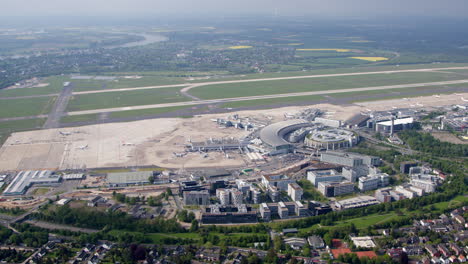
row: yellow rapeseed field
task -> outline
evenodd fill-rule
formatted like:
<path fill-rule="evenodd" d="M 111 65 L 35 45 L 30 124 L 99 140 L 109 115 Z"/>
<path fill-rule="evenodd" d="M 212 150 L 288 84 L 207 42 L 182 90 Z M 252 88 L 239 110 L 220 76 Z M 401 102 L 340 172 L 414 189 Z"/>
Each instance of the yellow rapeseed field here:
<path fill-rule="evenodd" d="M 229 49 L 248 49 L 253 47 L 251 46 L 233 46 L 229 47 Z"/>
<path fill-rule="evenodd" d="M 384 61 L 388 60 L 388 58 L 382 57 L 350 57 L 350 58 L 362 60 L 371 61 L 373 62 Z"/>
<path fill-rule="evenodd" d="M 299 51 L 328 51 L 345 52 L 350 52 L 350 50 L 348 49 L 331 49 L 325 48 L 322 48 L 318 49 L 296 49 Z"/>

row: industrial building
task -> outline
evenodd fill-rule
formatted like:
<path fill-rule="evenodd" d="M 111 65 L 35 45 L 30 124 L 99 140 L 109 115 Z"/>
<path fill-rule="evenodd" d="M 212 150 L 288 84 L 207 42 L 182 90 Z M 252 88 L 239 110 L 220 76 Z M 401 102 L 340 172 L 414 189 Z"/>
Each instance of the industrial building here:
<path fill-rule="evenodd" d="M 312 249 L 321 249 L 326 247 L 324 246 L 326 246 L 324 241 L 321 237 L 316 235 L 312 235 L 307 238 L 307 240 Z"/>
<path fill-rule="evenodd" d="M 4 191 L 2 195 L 8 196 L 21 195 L 25 194 L 28 189 L 33 185 L 49 185 L 53 186 L 59 184 L 61 180 L 61 176 L 53 174 L 53 172 L 48 170 L 44 170 L 40 171 L 22 171 L 18 173 Z"/>
<path fill-rule="evenodd" d="M 289 183 L 288 186 L 288 194 L 291 198 L 294 201 L 298 201 L 302 200 L 303 191 L 302 187 L 301 187 L 296 183 Z"/>
<path fill-rule="evenodd" d="M 392 191 L 392 188 L 383 188 L 375 191 L 375 197 L 378 201 L 383 203 L 384 202 L 391 202 L 392 200 L 392 196 L 390 192 Z"/>
<path fill-rule="evenodd" d="M 135 172 L 127 172 L 109 173 L 107 177 L 107 182 L 110 187 L 120 187 L 132 185 L 138 185 L 149 184 L 149 178 L 154 175 L 152 171 L 137 171 Z"/>
<path fill-rule="evenodd" d="M 312 125 L 311 123 L 305 120 L 299 119 L 293 119 L 272 124 L 265 127 L 260 131 L 260 139 L 262 140 L 263 144 L 267 146 L 270 150 L 269 154 L 272 155 L 290 152 L 294 146 L 291 142 L 288 142 L 285 138 L 287 134 L 304 127 L 307 127 Z"/>
<path fill-rule="evenodd" d="M 185 191 L 183 194 L 183 200 L 185 205 L 208 205 L 210 200 L 210 195 L 208 190 L 202 190 L 200 191 Z"/>
<path fill-rule="evenodd" d="M 381 174 L 370 175 L 366 177 L 360 177 L 358 183 L 358 187 L 361 191 L 365 192 L 367 191 L 376 189 L 380 187 L 384 187 L 388 185 L 389 183 L 389 175 L 385 173 L 379 173 Z"/>
<path fill-rule="evenodd" d="M 354 184 L 350 182 L 344 181 L 346 182 L 320 182 L 318 185 L 318 189 L 324 196 L 329 197 L 333 197 L 351 193 L 355 192 L 354 191 Z"/>
<path fill-rule="evenodd" d="M 379 157 L 370 156 L 351 153 L 338 152 L 332 151 L 328 151 L 321 154 L 321 161 L 330 163 L 339 164 L 343 166 L 354 167 L 365 165 L 370 166 L 378 166 L 382 163 Z"/>
<path fill-rule="evenodd" d="M 308 180 L 317 188 L 319 183 L 322 182 L 336 182 L 341 181 L 343 177 L 336 172 L 338 171 L 332 170 L 318 170 L 314 171 L 308 171 L 307 174 L 307 180 Z"/>
<path fill-rule="evenodd" d="M 342 170 L 342 176 L 349 181 L 354 182 L 356 182 L 360 177 L 364 177 L 368 175 L 372 175 L 380 173 L 380 171 L 377 167 L 365 165 L 360 165 L 362 166 L 350 167 L 343 167 Z"/>
<path fill-rule="evenodd" d="M 317 116 L 314 120 L 315 123 L 319 123 L 324 125 L 327 126 L 337 128 L 341 127 L 342 124 L 340 120 L 335 120 L 329 119 L 318 117 Z"/>
<path fill-rule="evenodd" d="M 288 176 L 284 175 L 263 175 L 262 178 L 262 183 L 265 187 L 272 186 L 273 186 L 277 188 L 281 191 L 287 191 L 288 189 L 288 184 L 291 183 L 295 183 L 295 179 L 290 179 Z"/>
<path fill-rule="evenodd" d="M 250 207 L 248 207 L 244 204 L 240 205 L 234 206 L 226 206 L 212 205 L 206 208 L 201 214 L 201 222 L 204 224 L 219 224 L 242 223 L 256 223 L 258 220 L 257 216 L 257 212 Z"/>
<path fill-rule="evenodd" d="M 278 217 L 281 219 L 286 219 L 290 218 L 308 216 L 307 209 L 301 202 L 298 201 L 294 202 L 289 202 L 267 203 L 262 203 L 259 208 L 260 214 L 265 221 L 269 221 L 273 217 Z"/>
<path fill-rule="evenodd" d="M 216 139 L 210 138 L 209 140 L 202 142 L 192 142 L 186 146 L 187 151 L 195 152 L 218 151 L 233 150 L 241 150 L 249 145 L 249 140 L 240 140 L 232 138 L 222 139 Z"/>
<path fill-rule="evenodd" d="M 371 196 L 359 196 L 357 197 L 356 197 L 339 201 L 338 200 L 335 204 L 338 209 L 346 209 L 363 207 L 372 205 L 379 204 L 379 201 L 375 198 Z"/>
<path fill-rule="evenodd" d="M 308 205 L 308 209 L 311 214 L 311 215 L 316 216 L 328 213 L 332 211 L 332 209 L 330 205 L 321 203 L 317 201 L 309 201 Z"/>
<path fill-rule="evenodd" d="M 228 205 L 232 204 L 234 205 L 238 205 L 243 203 L 243 192 L 237 189 L 217 189 L 216 191 L 216 195 L 219 200 L 221 205 Z"/>
<path fill-rule="evenodd" d="M 408 117 L 406 118 L 396 119 L 392 119 L 388 121 L 384 121 L 378 122 L 375 124 L 375 128 L 377 132 L 392 134 L 395 132 L 400 131 L 406 129 L 412 128 L 414 124 L 414 118 L 412 117 Z"/>
<path fill-rule="evenodd" d="M 317 128 L 310 132 L 305 138 L 304 144 L 309 147 L 318 149 L 335 150 L 339 149 L 352 147 L 356 145 L 359 140 L 359 136 L 354 132 L 342 129 L 334 128 L 336 129 L 325 129 Z"/>

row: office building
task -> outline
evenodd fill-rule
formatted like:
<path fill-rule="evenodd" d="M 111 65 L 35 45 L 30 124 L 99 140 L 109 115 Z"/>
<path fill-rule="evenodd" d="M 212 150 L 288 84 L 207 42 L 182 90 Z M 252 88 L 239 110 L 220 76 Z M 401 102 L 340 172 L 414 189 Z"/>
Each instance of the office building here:
<path fill-rule="evenodd" d="M 288 194 L 291 198 L 294 201 L 298 201 L 302 200 L 303 190 L 297 183 L 289 183 L 288 186 Z"/>

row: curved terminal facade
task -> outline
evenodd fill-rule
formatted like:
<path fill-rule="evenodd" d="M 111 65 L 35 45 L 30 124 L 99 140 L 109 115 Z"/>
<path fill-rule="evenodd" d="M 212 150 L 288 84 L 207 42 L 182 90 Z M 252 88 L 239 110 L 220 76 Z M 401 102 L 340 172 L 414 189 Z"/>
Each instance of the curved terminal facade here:
<path fill-rule="evenodd" d="M 286 140 L 285 138 L 287 134 L 296 130 L 300 129 L 304 127 L 313 126 L 310 122 L 300 119 L 296 119 L 294 120 L 289 120 L 276 123 L 270 125 L 263 128 L 260 132 L 260 138 L 265 145 L 272 149 L 271 154 L 276 154 L 289 152 L 293 148 L 293 144 Z"/>
<path fill-rule="evenodd" d="M 315 148 L 324 148 L 328 150 L 332 150 L 351 147 L 357 144 L 359 140 L 359 136 L 354 132 L 342 129 L 338 129 L 316 129 L 310 132 L 305 138 L 304 145 Z"/>

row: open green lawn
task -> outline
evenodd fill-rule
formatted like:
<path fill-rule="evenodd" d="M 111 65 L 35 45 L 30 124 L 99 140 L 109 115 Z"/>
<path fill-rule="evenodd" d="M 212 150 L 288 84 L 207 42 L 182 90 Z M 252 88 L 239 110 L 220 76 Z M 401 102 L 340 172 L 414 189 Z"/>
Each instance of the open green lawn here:
<path fill-rule="evenodd" d="M 463 79 L 458 75 L 449 73 L 431 72 L 419 72 L 415 73 L 402 73 L 350 76 L 310 78 L 287 80 L 265 81 L 240 83 L 207 85 L 194 88 L 190 90 L 191 94 L 204 99 L 211 99 L 228 98 L 246 96 L 254 96 L 270 94 L 275 94 L 312 91 L 322 91 L 340 89 L 345 89 L 367 87 L 416 83 Z"/>
<path fill-rule="evenodd" d="M 39 98 L 21 99 L 16 99 L 0 100 L 1 105 L 0 118 L 8 118 L 14 117 L 33 116 L 46 114 L 50 111 L 52 106 L 55 101 L 56 97 L 43 97 Z"/>
<path fill-rule="evenodd" d="M 142 105 L 158 104 L 178 102 L 189 101 L 189 99 L 179 93 L 180 88 L 165 88 L 163 89 L 156 89 L 144 90 L 128 91 L 93 94 L 76 95 L 72 97 L 67 108 L 67 111 L 72 111 L 87 110 L 109 108 Z"/>
<path fill-rule="evenodd" d="M 58 93 L 62 90 L 63 86 L 63 82 L 69 81 L 69 78 L 65 76 L 52 76 L 44 79 L 43 83 L 49 83 L 49 85 L 45 87 L 28 88 L 24 88 L 5 90 L 0 90 L 0 97 L 10 97 L 25 96 L 40 95 L 44 95 Z"/>
<path fill-rule="evenodd" d="M 340 221 L 335 222 L 333 226 L 330 226 L 330 228 L 346 225 L 353 224 L 359 229 L 363 229 L 373 225 L 387 222 L 399 217 L 397 213 L 394 211 L 389 213 L 379 214 L 378 213 L 369 215 L 346 220 Z M 446 202 L 442 202 L 433 204 L 436 210 L 430 210 L 431 205 L 426 206 L 423 208 L 432 212 L 441 213 L 448 208 L 455 208 L 453 207 L 461 206 L 464 202 L 468 202 L 468 197 L 460 195 L 456 197 L 450 201 Z M 422 210 L 407 212 L 406 210 L 402 210 L 402 214 L 406 216 L 413 214 L 421 213 Z M 320 226 L 321 225 L 316 225 L 306 228 L 300 230 L 304 232 L 311 230 Z"/>
<path fill-rule="evenodd" d="M 0 122 L 0 146 L 4 142 L 11 133 L 15 132 L 33 130 L 42 127 L 46 120 L 45 118 L 41 119 L 34 119 L 22 120 L 12 121 Z"/>
<path fill-rule="evenodd" d="M 319 101 L 324 99 L 324 97 L 320 95 L 316 95 L 318 96 L 300 96 L 292 97 L 276 98 L 268 99 L 250 100 L 231 102 L 222 104 L 222 106 L 220 107 L 227 108 L 239 108 L 243 107 L 262 106 L 266 106 L 271 105 L 272 107 L 276 107 L 276 104 L 294 103 L 303 102 L 307 102 L 314 101 L 319 102 Z"/>
<path fill-rule="evenodd" d="M 61 124 L 66 123 L 83 122 L 96 121 L 98 118 L 98 114 L 88 114 L 84 115 L 66 116 L 61 117 L 60 122 Z"/>

